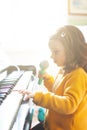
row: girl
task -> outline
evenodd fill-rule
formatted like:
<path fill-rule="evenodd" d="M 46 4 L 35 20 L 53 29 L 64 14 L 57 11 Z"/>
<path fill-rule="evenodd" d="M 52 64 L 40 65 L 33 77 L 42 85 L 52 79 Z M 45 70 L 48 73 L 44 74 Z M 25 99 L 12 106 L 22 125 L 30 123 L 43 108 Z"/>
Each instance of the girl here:
<path fill-rule="evenodd" d="M 51 51 L 51 57 L 60 69 L 61 70 L 58 74 L 55 80 L 54 79 L 51 75 L 46 74 L 42 75 L 39 74 L 39 77 L 43 77 L 44 81 L 44 85 L 48 88 L 48 92 L 43 93 L 45 92 L 40 91 L 32 93 L 28 91 L 24 90 L 18 90 L 18 92 L 24 94 L 22 95 L 27 95 L 27 99 L 33 98 L 33 102 L 38 105 L 47 109 L 46 117 L 45 118 L 44 125 L 42 124 L 35 127 L 32 130 L 59 130 L 87 130 L 87 72 L 87 45 L 84 37 L 82 33 L 77 27 L 70 25 L 66 25 L 66 26 L 59 28 L 57 32 L 49 39 L 49 47 Z"/>

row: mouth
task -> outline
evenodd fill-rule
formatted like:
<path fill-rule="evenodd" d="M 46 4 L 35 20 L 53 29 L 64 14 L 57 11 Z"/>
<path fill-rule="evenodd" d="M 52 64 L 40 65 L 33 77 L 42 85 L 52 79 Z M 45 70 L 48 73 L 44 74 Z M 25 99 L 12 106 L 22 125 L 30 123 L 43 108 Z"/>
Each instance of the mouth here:
<path fill-rule="evenodd" d="M 55 59 L 54 62 L 55 63 L 56 63 Z"/>

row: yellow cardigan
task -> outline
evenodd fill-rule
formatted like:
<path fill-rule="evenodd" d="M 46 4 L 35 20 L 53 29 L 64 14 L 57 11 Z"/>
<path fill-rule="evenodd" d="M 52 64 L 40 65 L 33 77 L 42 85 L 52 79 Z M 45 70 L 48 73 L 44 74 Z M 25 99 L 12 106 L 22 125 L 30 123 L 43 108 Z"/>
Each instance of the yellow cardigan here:
<path fill-rule="evenodd" d="M 48 93 L 41 92 L 37 92 L 34 97 L 34 102 L 38 105 L 47 108 L 48 110 L 46 117 L 46 123 L 45 130 L 87 130 L 87 73 L 81 68 L 79 68 L 69 73 L 64 77 L 60 81 L 56 87 L 55 86 L 52 88 L 52 92 L 49 91 Z M 45 84 L 48 89 L 52 87 L 54 81 L 52 77 L 49 78 L 49 79 L 45 81 Z"/>

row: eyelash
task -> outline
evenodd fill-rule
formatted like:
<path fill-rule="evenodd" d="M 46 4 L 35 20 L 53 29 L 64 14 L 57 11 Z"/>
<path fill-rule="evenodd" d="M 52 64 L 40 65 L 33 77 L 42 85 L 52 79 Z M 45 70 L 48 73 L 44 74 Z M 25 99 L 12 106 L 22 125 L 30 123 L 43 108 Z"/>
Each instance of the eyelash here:
<path fill-rule="evenodd" d="M 59 51 L 57 50 L 52 52 L 55 54 L 55 55 L 59 53 Z"/>

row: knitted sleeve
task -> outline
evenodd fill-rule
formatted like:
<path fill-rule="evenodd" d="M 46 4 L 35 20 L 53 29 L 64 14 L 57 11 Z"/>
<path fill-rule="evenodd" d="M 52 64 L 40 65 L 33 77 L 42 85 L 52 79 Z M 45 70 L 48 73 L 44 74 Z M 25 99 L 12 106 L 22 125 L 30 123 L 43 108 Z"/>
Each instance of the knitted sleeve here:
<path fill-rule="evenodd" d="M 67 80 L 63 87 L 64 87 L 64 91 L 63 96 L 60 96 L 56 94 L 56 95 L 53 93 L 49 92 L 45 93 L 41 92 L 37 92 L 34 97 L 34 102 L 39 105 L 43 107 L 47 108 L 59 113 L 64 114 L 70 114 L 76 111 L 79 105 L 83 99 L 84 95 L 85 95 L 86 87 L 87 83 L 86 85 L 86 78 L 84 77 L 87 77 L 83 75 L 85 74 L 75 72 L 75 73 L 72 74 Z"/>
<path fill-rule="evenodd" d="M 52 76 L 48 76 L 50 77 L 44 78 L 44 84 L 46 88 L 50 91 L 52 91 L 52 87 L 54 82 L 54 78 Z"/>

